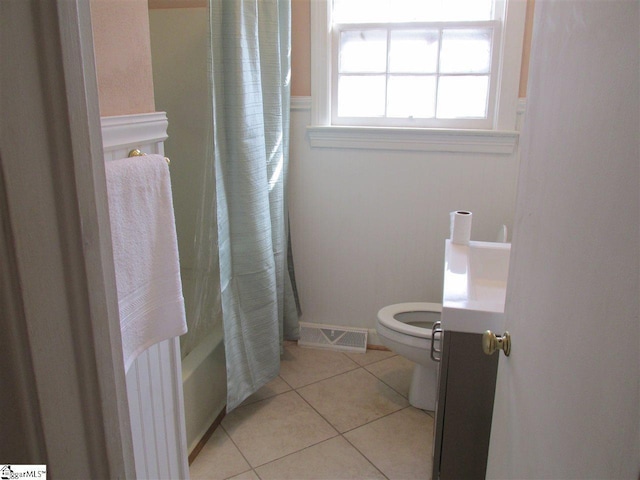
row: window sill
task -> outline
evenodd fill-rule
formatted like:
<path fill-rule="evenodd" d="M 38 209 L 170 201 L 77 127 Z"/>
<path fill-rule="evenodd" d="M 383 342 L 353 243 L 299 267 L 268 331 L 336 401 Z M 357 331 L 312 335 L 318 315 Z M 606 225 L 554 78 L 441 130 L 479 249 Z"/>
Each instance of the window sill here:
<path fill-rule="evenodd" d="M 361 149 L 461 153 L 479 153 L 486 154 L 511 155 L 516 151 L 520 132 L 514 131 L 436 129 L 377 127 L 323 126 L 307 126 L 307 132 L 311 147 L 324 148 L 344 148 Z"/>

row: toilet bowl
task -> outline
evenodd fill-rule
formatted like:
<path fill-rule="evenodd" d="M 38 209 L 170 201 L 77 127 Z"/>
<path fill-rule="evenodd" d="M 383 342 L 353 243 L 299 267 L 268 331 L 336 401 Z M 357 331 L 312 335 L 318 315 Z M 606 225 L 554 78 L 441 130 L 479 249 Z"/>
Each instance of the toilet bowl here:
<path fill-rule="evenodd" d="M 376 327 L 379 338 L 383 344 L 394 352 L 415 363 L 411 383 L 409 395 L 409 403 L 414 407 L 431 411 L 435 410 L 437 386 L 438 364 L 431 359 L 431 347 L 432 327 L 435 322 L 439 321 L 442 309 L 441 304 L 416 302 L 390 305 L 383 308 L 378 312 Z M 434 347 L 439 350 L 439 338 L 436 338 Z"/>

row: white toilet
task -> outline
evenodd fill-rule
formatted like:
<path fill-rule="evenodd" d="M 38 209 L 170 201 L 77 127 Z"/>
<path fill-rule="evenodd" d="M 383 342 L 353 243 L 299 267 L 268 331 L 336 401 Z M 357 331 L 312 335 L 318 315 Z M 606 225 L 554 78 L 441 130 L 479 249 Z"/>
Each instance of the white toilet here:
<path fill-rule="evenodd" d="M 431 411 L 435 410 L 436 400 L 438 365 L 431 358 L 432 325 L 440 319 L 442 305 L 434 303 L 421 303 L 415 302 L 390 305 L 383 308 L 378 312 L 376 326 L 377 332 L 383 344 L 394 352 L 415 363 L 409 395 L 409 402 L 414 407 Z M 439 350 L 439 337 L 434 338 L 434 347 Z"/>

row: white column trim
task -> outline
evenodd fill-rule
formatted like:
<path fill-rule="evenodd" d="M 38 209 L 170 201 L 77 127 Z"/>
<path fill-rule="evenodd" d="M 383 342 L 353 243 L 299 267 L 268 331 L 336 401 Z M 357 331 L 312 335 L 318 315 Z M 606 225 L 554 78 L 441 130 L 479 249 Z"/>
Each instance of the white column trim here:
<path fill-rule="evenodd" d="M 103 148 L 106 153 L 120 148 L 135 147 L 141 144 L 148 144 L 158 142 L 162 142 L 168 138 L 167 132 L 168 122 L 166 112 L 152 112 L 148 113 L 103 117 L 102 116 L 101 121 L 103 141 Z"/>
<path fill-rule="evenodd" d="M 155 344 L 137 357 L 126 376 L 136 473 L 138 478 L 188 478 L 186 434 L 181 367 L 180 345 L 177 337 Z M 167 138 L 168 119 L 164 111 L 101 118 L 105 161 L 126 157 L 131 149 L 136 148 L 148 154 L 164 154 L 164 142 Z"/>
<path fill-rule="evenodd" d="M 310 110 L 312 104 L 310 96 L 292 96 L 291 99 L 290 111 L 301 111 Z"/>
<path fill-rule="evenodd" d="M 329 21 L 331 8 L 331 2 L 327 0 L 313 0 L 310 7 L 311 23 L 311 71 L 315 73 L 311 77 L 311 91 L 312 95 L 311 112 L 311 124 L 315 126 L 329 125 L 331 116 L 329 109 L 330 103 L 329 95 L 331 80 L 331 64 L 327 47 L 330 43 Z"/>

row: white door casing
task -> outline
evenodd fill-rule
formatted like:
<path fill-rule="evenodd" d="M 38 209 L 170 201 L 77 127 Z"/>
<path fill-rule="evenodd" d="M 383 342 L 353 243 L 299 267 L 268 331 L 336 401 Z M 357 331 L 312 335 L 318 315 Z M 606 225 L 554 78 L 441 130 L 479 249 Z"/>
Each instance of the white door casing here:
<path fill-rule="evenodd" d="M 8 379 L 10 388 L 3 389 L 1 426 L 11 423 L 12 429 L 2 428 L 6 440 L 0 443 L 0 453 L 4 462 L 46 463 L 50 478 L 133 478 L 135 473 L 120 336 L 102 153 L 89 3 L 81 0 L 56 0 L 48 2 L 6 1 L 0 2 L 0 171 L 0 211 L 2 218 L 0 249 L 0 325 L 12 347 L 4 349 L 3 380 Z"/>
<path fill-rule="evenodd" d="M 536 2 L 528 100 L 522 142 L 522 158 L 506 306 L 506 328 L 512 335 L 512 356 L 500 357 L 487 478 L 637 478 L 640 470 L 640 331 L 639 312 L 640 204 L 639 3 L 635 1 L 542 1 Z"/>

